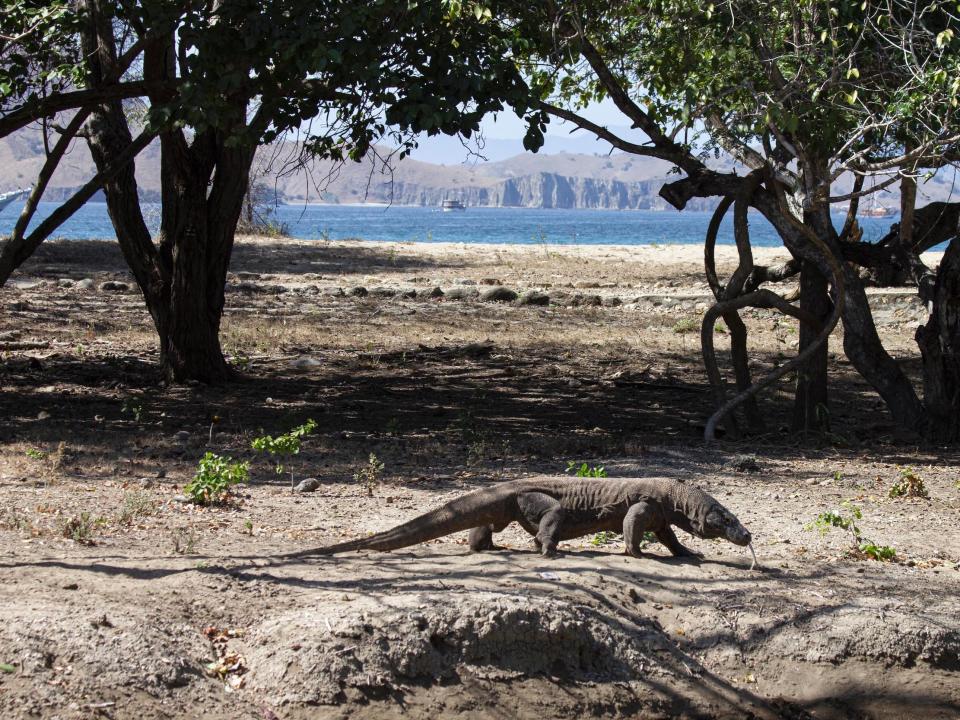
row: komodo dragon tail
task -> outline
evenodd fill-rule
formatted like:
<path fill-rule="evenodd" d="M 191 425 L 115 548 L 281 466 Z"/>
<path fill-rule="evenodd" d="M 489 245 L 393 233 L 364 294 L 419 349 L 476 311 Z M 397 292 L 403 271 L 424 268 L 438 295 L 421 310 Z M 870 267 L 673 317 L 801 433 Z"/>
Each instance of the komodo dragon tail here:
<path fill-rule="evenodd" d="M 369 537 L 328 546 L 298 551 L 282 556 L 286 558 L 307 557 L 367 549 L 382 551 L 389 551 L 417 544 L 492 522 L 502 522 L 507 498 L 495 488 L 488 488 L 457 498 L 440 507 L 393 528 Z"/>

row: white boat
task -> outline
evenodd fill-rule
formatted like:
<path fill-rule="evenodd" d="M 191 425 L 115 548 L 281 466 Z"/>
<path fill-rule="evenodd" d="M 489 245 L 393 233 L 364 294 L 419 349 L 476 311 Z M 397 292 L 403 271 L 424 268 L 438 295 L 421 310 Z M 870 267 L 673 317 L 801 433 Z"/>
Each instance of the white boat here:
<path fill-rule="evenodd" d="M 442 203 L 442 209 L 444 212 L 459 211 L 464 211 L 466 208 L 463 203 L 459 200 L 455 199 L 445 199 Z"/>
<path fill-rule="evenodd" d="M 0 211 L 23 195 L 27 194 L 28 190 L 22 189 L 17 190 L 5 193 L 0 193 Z"/>

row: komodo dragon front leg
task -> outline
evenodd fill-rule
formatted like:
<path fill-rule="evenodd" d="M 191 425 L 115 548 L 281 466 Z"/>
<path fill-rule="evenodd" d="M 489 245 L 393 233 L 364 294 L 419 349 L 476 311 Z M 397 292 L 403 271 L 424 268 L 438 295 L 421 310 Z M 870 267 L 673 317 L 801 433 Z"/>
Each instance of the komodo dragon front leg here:
<path fill-rule="evenodd" d="M 559 500 L 547 494 L 534 492 L 527 492 L 519 495 L 517 501 L 520 512 L 523 517 L 521 523 L 529 532 L 533 527 L 537 527 L 537 531 L 534 537 L 534 541 L 541 554 L 546 557 L 552 557 L 557 555 L 557 545 L 560 539 L 561 529 L 564 518 L 564 511 Z"/>
<path fill-rule="evenodd" d="M 661 508 L 653 503 L 645 502 L 638 502 L 630 507 L 624 518 L 623 527 L 626 554 L 636 557 L 642 557 L 642 545 L 645 532 L 654 532 L 659 542 L 665 546 L 673 556 L 678 557 L 686 556 L 703 557 L 698 553 L 694 552 L 680 543 L 664 516 Z"/>

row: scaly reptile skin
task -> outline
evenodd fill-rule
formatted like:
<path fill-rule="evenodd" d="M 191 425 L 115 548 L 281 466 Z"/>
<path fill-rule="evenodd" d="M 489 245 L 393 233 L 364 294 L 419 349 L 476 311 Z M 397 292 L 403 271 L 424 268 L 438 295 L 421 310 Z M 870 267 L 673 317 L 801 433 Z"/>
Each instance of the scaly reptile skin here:
<path fill-rule="evenodd" d="M 701 490 L 669 478 L 578 478 L 545 476 L 502 483 L 470 493 L 387 531 L 362 539 L 294 553 L 286 557 L 303 557 L 366 549 L 390 551 L 470 529 L 470 548 L 475 551 L 496 549 L 491 537 L 515 520 L 534 537 L 534 541 L 544 556 L 556 555 L 557 542 L 601 531 L 623 531 L 627 554 L 640 557 L 644 532 L 650 531 L 676 556 L 696 554 L 678 542 L 671 525 L 702 538 L 723 538 L 742 547 L 749 544 L 752 536 L 729 510 Z"/>

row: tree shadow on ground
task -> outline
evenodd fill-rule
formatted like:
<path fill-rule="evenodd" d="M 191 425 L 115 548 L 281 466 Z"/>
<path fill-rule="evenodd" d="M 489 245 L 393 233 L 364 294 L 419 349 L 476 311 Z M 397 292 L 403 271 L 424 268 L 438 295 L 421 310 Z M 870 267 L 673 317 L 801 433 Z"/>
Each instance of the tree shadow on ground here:
<path fill-rule="evenodd" d="M 19 358 L 0 363 L 0 412 L 6 419 L 0 430 L 0 441 L 53 445 L 63 441 L 92 454 L 112 453 L 127 443 L 140 444 L 152 458 L 196 453 L 206 444 L 214 424 L 217 451 L 248 452 L 251 434 L 278 434 L 312 417 L 329 458 L 365 458 L 372 445 L 393 450 L 397 470 L 413 473 L 423 464 L 437 471 L 461 469 L 466 461 L 481 468 L 509 463 L 534 467 L 546 461 L 557 472 L 559 459 L 645 455 L 650 445 L 702 446 L 702 425 L 713 409 L 712 393 L 705 383 L 690 382 L 667 371 L 633 374 L 625 381 L 613 372 L 631 358 L 574 356 L 561 359 L 548 348 L 535 353 L 487 345 L 419 347 L 400 352 L 377 354 L 317 353 L 320 364 L 304 372 L 279 365 L 257 367 L 258 376 L 225 386 L 160 386 L 156 367 L 142 358 L 119 356 L 78 360 L 52 356 L 41 363 Z M 878 455 L 902 456 L 897 446 L 876 447 L 876 436 L 886 426 L 855 411 L 864 401 L 862 389 L 851 383 L 837 384 L 833 435 L 826 438 L 825 446 L 855 449 L 865 442 Z M 787 458 L 811 451 L 786 429 L 790 410 L 788 398 L 773 396 L 762 403 L 771 430 L 766 436 L 721 444 L 723 452 L 768 451 Z M 680 356 L 660 358 L 658 364 L 668 369 L 691 361 Z M 192 438 L 188 444 L 172 438 L 183 430 Z M 310 460 L 309 443 L 303 458 Z"/>
<path fill-rule="evenodd" d="M 234 273 L 271 274 L 279 273 L 297 275 L 309 274 L 362 275 L 416 271 L 430 271 L 446 268 L 464 268 L 464 263 L 455 259 L 430 258 L 405 253 L 392 245 L 380 247 L 368 245 L 331 244 L 318 241 L 265 240 L 260 238 L 255 241 L 240 239 L 235 246 L 231 258 L 230 271 Z M 42 244 L 28 261 L 19 269 L 20 274 L 55 277 L 78 278 L 100 273 L 131 275 L 116 242 L 84 240 L 51 240 Z"/>

